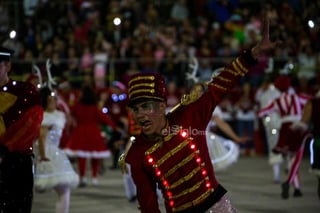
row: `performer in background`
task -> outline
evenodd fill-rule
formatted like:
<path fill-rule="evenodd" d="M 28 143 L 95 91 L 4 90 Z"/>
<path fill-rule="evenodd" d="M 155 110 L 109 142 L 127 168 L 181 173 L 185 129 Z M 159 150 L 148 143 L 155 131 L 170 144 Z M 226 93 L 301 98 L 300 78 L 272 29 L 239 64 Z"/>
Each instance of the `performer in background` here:
<path fill-rule="evenodd" d="M 40 126 L 43 116 L 43 111 L 39 94 L 36 88 L 32 84 L 25 82 L 13 80 L 9 78 L 8 73 L 11 69 L 11 57 L 15 51 L 0 46 L 0 212 L 5 213 L 31 213 L 33 194 L 33 145 L 39 136 Z"/>
<path fill-rule="evenodd" d="M 106 145 L 105 140 L 101 133 L 102 131 L 100 125 L 102 123 L 106 124 L 111 126 L 113 130 L 116 129 L 115 123 L 99 108 L 97 101 L 97 97 L 95 92 L 91 85 L 85 85 L 82 89 L 79 101 L 71 110 L 76 125 L 73 130 L 65 147 L 64 150 L 68 156 L 73 157 L 77 157 L 80 177 L 80 182 L 79 187 L 83 187 L 87 185 L 86 171 L 87 160 L 90 160 L 91 165 L 92 179 L 92 185 L 98 185 L 98 170 L 102 159 L 108 158 L 111 154 L 110 151 Z"/>
<path fill-rule="evenodd" d="M 65 113 L 57 109 L 57 102 L 55 94 L 52 90 L 47 87 L 40 88 L 40 94 L 44 110 L 44 117 L 41 126 L 39 139 L 35 146 L 36 159 L 35 168 L 35 190 L 38 192 L 44 192 L 52 189 L 57 193 L 56 209 L 56 213 L 68 213 L 69 211 L 71 188 L 75 188 L 79 182 L 79 177 L 74 170 L 69 160 L 64 152 L 59 147 L 59 145 L 64 127 L 66 122 L 66 118 Z"/>
<path fill-rule="evenodd" d="M 251 67 L 257 63 L 257 58 L 274 50 L 280 42 L 270 42 L 269 37 L 269 27 L 268 22 L 265 18 L 262 40 L 250 50 L 245 51 L 228 65 L 208 84 L 208 88 L 201 97 L 194 100 L 192 96 L 186 96 L 174 110 L 166 115 L 166 94 L 164 78 L 157 73 L 141 73 L 133 75 L 128 85 L 129 105 L 132 110 L 135 119 L 141 127 L 141 134 L 137 136 L 129 149 L 123 156 L 123 160 L 130 165 L 132 176 L 137 188 L 137 197 L 139 204 L 139 208 L 142 213 L 160 213 L 157 192 L 157 186 L 162 190 L 166 212 L 200 212 L 227 213 L 236 212 L 226 194 L 226 189 L 220 184 L 216 178 L 208 150 L 205 132 L 214 110 L 219 102 L 248 71 Z"/>
<path fill-rule="evenodd" d="M 237 161 L 240 152 L 240 148 L 238 144 L 247 142 L 251 138 L 247 136 L 243 137 L 238 136 L 232 128 L 227 122 L 222 119 L 222 113 L 221 109 L 219 105 L 217 105 L 213 112 L 212 117 L 207 127 L 206 133 L 208 150 L 210 155 L 212 164 L 213 164 L 216 171 L 224 170 Z M 207 88 L 207 86 L 203 83 L 195 83 L 192 88 L 191 93 L 195 98 L 200 97 Z M 216 133 L 217 132 L 216 128 L 217 128 L 228 137 L 230 138 L 230 140 Z M 214 78 L 216 73 L 211 76 Z"/>
<path fill-rule="evenodd" d="M 304 106 L 310 97 L 303 95 L 290 92 L 291 80 L 289 76 L 285 75 L 281 75 L 276 78 L 275 82 L 275 86 L 281 91 L 281 95 L 264 108 L 258 112 L 259 117 L 263 117 L 270 114 L 274 112 L 278 112 L 281 118 L 281 124 L 278 141 L 276 145 L 273 149 L 273 153 L 279 153 L 290 156 L 290 167 L 288 176 L 285 182 L 283 182 L 281 186 L 282 188 L 281 196 L 284 200 L 289 198 L 289 188 L 291 184 L 294 184 L 294 191 L 293 196 L 298 197 L 302 196 L 301 187 L 299 177 L 299 170 L 304 151 L 305 143 L 307 139 L 307 135 L 303 131 L 293 130 L 291 127 L 292 124 L 300 120 Z"/>
<path fill-rule="evenodd" d="M 259 122 L 259 126 L 263 129 L 261 132 L 264 137 L 263 139 L 266 140 L 268 159 L 269 164 L 272 166 L 273 174 L 273 181 L 276 185 L 281 183 L 281 172 L 280 172 L 282 161 L 283 163 L 283 158 L 282 154 L 272 152 L 272 149 L 275 147 L 278 140 L 279 132 L 281 124 L 281 120 L 280 116 L 278 112 L 273 112 L 268 114 L 268 116 L 258 118 Z M 262 84 L 258 89 L 255 94 L 255 99 L 257 106 L 258 111 L 264 108 L 269 105 L 273 101 L 280 96 L 281 92 L 276 88 L 270 78 L 266 77 Z"/>

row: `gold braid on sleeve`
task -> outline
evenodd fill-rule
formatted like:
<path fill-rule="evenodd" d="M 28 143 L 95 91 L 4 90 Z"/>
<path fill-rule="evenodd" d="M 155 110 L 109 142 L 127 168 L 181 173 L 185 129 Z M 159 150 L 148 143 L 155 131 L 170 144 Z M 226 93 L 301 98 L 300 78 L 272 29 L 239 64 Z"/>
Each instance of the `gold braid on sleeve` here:
<path fill-rule="evenodd" d="M 120 156 L 118 160 L 118 164 L 123 174 L 124 173 L 128 173 L 128 170 L 127 169 L 125 160 L 128 152 L 135 140 L 135 137 L 133 136 L 131 136 L 126 146 L 124 151 Z"/>

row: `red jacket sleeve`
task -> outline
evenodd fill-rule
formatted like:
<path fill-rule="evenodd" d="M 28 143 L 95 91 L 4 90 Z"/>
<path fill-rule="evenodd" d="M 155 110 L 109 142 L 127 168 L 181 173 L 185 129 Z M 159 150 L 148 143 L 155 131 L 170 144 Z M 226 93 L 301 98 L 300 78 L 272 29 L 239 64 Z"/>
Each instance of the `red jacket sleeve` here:
<path fill-rule="evenodd" d="M 27 110 L 21 117 L 21 118 L 8 128 L 5 133 L 1 136 L 0 140 L 0 144 L 5 146 L 11 151 L 25 151 L 31 148 L 34 143 L 39 136 L 40 127 L 43 117 L 43 110 L 41 106 L 37 105 Z"/>

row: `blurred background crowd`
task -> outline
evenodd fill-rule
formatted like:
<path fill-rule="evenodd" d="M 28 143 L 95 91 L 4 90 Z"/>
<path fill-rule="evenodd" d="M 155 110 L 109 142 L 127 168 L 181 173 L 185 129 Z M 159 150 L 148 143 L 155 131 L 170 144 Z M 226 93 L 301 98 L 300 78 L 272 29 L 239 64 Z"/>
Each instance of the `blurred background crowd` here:
<path fill-rule="evenodd" d="M 107 113 L 120 125 L 129 126 L 130 120 L 125 109 L 126 87 L 130 75 L 139 72 L 155 71 L 164 75 L 168 86 L 168 107 L 175 105 L 194 83 L 186 78 L 186 73 L 191 71 L 189 64 L 195 57 L 199 63 L 196 76 L 198 81 L 203 82 L 209 81 L 213 72 L 223 66 L 243 50 L 251 47 L 259 41 L 262 22 L 261 17 L 264 10 L 270 21 L 271 38 L 284 40 L 284 46 L 276 50 L 273 58 L 260 57 L 259 62 L 220 105 L 225 115 L 224 119 L 234 126 L 240 135 L 246 134 L 255 139 L 255 131 L 258 127 L 256 120 L 257 101 L 255 97 L 257 90 L 280 74 L 289 75 L 295 90 L 312 96 L 319 89 L 320 80 L 320 0 L 165 0 L 53 0 L 12 0 L 10 1 L 0 1 L 0 37 L 2 45 L 14 49 L 12 77 L 29 81 L 33 79 L 33 66 L 37 65 L 45 77 L 45 64 L 47 59 L 51 60 L 51 73 L 58 83 L 61 95 L 70 106 L 77 101 L 77 92 L 85 84 L 90 84 L 96 89 L 98 98 L 102 101 Z M 253 141 L 248 153 L 263 152 L 264 148 L 259 147 L 258 143 Z"/>

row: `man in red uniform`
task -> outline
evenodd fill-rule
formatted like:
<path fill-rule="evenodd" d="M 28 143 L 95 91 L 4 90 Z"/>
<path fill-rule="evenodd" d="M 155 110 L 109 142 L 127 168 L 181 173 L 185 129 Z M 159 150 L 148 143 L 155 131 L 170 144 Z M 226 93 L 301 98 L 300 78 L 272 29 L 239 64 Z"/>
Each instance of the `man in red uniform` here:
<path fill-rule="evenodd" d="M 8 73 L 11 68 L 11 64 L 10 59 L 14 51 L 0 46 L 0 212 L 7 213 L 27 213 L 31 212 L 33 193 L 33 163 L 32 158 L 33 152 L 32 148 L 35 141 L 38 137 L 43 114 L 40 98 L 36 88 L 32 84 L 13 80 L 8 77 Z"/>
<path fill-rule="evenodd" d="M 269 37 L 269 30 L 268 21 L 265 20 L 262 39 L 257 45 L 250 50 L 244 52 L 227 66 L 208 84 L 208 88 L 200 98 L 193 99 L 192 95 L 185 97 L 178 107 L 166 115 L 166 95 L 164 79 L 158 73 L 140 73 L 133 75 L 128 84 L 129 103 L 135 119 L 141 127 L 141 134 L 136 137 L 131 146 L 122 157 L 130 167 L 132 176 L 137 188 L 137 197 L 141 213 L 160 213 L 156 187 L 159 187 L 163 195 L 166 212 L 188 212 L 197 213 L 201 212 L 228 213 L 235 211 L 226 195 L 226 190 L 216 179 L 206 143 L 206 129 L 216 105 L 236 85 L 240 78 L 246 74 L 249 68 L 257 63 L 256 58 L 273 50 L 280 42 L 270 42 Z"/>

